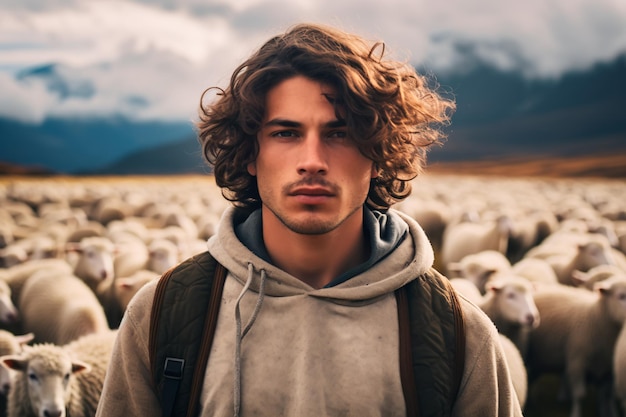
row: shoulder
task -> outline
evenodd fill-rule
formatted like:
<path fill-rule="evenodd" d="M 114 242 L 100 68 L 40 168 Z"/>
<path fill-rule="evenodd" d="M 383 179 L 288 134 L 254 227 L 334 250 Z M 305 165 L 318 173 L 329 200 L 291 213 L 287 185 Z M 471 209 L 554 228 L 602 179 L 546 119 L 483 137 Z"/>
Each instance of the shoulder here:
<path fill-rule="evenodd" d="M 133 297 L 127 307 L 122 321 L 125 326 L 130 326 L 147 338 L 150 321 L 150 317 L 156 288 L 160 280 L 160 278 L 148 283 L 141 287 Z"/>
<path fill-rule="evenodd" d="M 481 344 L 488 341 L 497 339 L 497 330 L 491 319 L 480 308 L 463 296 L 457 295 L 462 309 L 466 332 L 468 339 L 473 339 L 470 341 Z"/>

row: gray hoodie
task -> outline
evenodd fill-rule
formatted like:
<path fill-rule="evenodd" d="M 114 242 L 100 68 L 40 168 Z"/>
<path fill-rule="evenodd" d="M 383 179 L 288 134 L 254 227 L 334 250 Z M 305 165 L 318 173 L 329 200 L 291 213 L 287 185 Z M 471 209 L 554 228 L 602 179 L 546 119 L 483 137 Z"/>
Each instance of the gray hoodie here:
<path fill-rule="evenodd" d="M 405 416 L 405 406 L 399 372 L 398 321 L 394 291 L 430 268 L 433 262 L 433 253 L 425 234 L 416 222 L 398 211 L 390 210 L 385 218 L 366 219 L 367 231 L 373 246 L 372 255 L 366 268 L 360 267 L 337 278 L 330 286 L 315 289 L 271 264 L 261 245 L 252 251 L 242 243 L 235 232 L 238 222 L 235 209 L 227 209 L 224 214 L 217 233 L 208 242 L 209 251 L 229 272 L 224 289 L 222 304 L 201 397 L 201 416 Z M 129 305 L 121 325 L 96 416 L 160 416 L 159 403 L 152 386 L 148 352 L 148 337 L 151 305 L 156 283 L 143 287 Z M 466 364 L 459 394 L 454 409 L 454 416 L 522 416 L 521 411 L 511 384 L 509 373 L 494 325 L 476 306 L 462 299 L 466 330 Z"/>

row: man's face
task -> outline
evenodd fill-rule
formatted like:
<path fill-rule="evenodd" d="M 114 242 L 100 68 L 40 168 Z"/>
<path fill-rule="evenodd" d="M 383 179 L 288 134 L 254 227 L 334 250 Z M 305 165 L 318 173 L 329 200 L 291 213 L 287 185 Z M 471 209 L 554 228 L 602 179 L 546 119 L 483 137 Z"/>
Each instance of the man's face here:
<path fill-rule="evenodd" d="M 263 216 L 273 216 L 293 232 L 304 234 L 323 234 L 338 228 L 344 221 L 352 216 L 362 216 L 362 208 L 369 189 L 370 180 L 377 175 L 373 162 L 360 153 L 355 143 L 350 139 L 344 121 L 337 118 L 334 107 L 328 99 L 335 96 L 335 91 L 328 85 L 297 75 L 280 83 L 268 92 L 266 100 L 266 113 L 257 136 L 259 151 L 256 161 L 248 165 L 248 172 L 256 177 L 262 202 Z"/>

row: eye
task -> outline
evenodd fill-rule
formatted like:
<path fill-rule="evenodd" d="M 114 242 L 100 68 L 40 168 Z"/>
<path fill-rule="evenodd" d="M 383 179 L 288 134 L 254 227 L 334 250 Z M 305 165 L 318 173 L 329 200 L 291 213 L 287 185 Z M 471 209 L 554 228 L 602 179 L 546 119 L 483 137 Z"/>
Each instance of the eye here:
<path fill-rule="evenodd" d="M 64 376 L 64 383 L 66 383 L 66 385 L 69 381 L 70 377 L 70 373 L 66 373 Z"/>
<path fill-rule="evenodd" d="M 296 133 L 292 131 L 278 131 L 271 134 L 272 137 L 283 138 L 289 138 L 296 137 Z"/>
<path fill-rule="evenodd" d="M 513 299 L 517 298 L 516 295 L 516 293 L 508 293 L 507 296 L 508 299 Z"/>
<path fill-rule="evenodd" d="M 338 130 L 336 131 L 332 131 L 329 133 L 329 137 L 338 138 L 346 138 L 347 136 L 347 132 L 342 130 Z"/>
<path fill-rule="evenodd" d="M 29 372 L 28 377 L 30 381 L 34 382 L 38 382 L 38 378 L 36 374 L 32 372 Z"/>

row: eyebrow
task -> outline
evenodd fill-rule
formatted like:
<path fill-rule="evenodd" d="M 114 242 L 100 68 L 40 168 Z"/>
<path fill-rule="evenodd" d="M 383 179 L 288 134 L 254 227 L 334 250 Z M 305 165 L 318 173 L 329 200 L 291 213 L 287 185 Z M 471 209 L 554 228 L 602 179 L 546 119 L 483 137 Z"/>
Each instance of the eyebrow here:
<path fill-rule="evenodd" d="M 270 120 L 263 125 L 263 127 L 268 127 L 275 126 L 293 128 L 298 128 L 302 126 L 302 123 L 286 119 L 278 118 Z M 339 119 L 337 120 L 333 120 L 324 124 L 324 127 L 329 128 L 339 128 L 347 126 L 345 119 Z"/>

